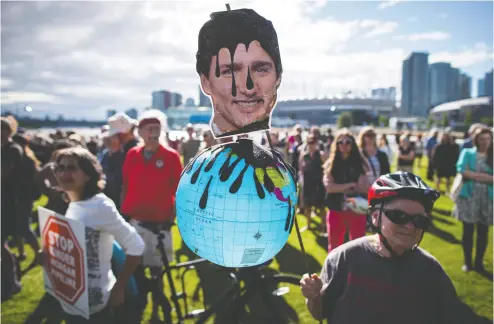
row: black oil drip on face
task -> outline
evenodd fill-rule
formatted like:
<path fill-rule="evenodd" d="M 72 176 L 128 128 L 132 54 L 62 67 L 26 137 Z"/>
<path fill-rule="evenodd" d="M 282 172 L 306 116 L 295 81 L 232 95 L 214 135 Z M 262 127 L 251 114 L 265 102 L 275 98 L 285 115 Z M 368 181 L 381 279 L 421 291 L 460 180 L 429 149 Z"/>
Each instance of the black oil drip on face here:
<path fill-rule="evenodd" d="M 215 75 L 218 79 L 220 77 L 220 73 L 219 60 L 219 52 L 216 57 L 216 64 Z"/>
<path fill-rule="evenodd" d="M 250 74 L 250 67 L 248 67 L 247 79 L 246 83 L 246 87 L 248 90 L 252 90 L 254 86 L 254 84 Z"/>
<path fill-rule="evenodd" d="M 235 75 L 234 71 L 235 67 L 234 62 L 234 56 L 236 48 L 238 44 L 228 44 L 231 45 L 227 47 L 229 51 L 231 60 L 231 65 L 230 63 L 231 71 L 232 83 L 231 88 L 231 92 L 233 97 L 236 97 L 237 93 Z M 250 75 L 250 67 L 248 67 L 248 72 L 246 84 L 247 85 L 247 89 L 249 90 L 253 89 L 254 86 L 253 81 Z M 219 50 L 216 56 L 216 69 L 215 73 L 216 77 L 220 77 L 219 62 Z M 246 48 L 247 52 L 249 47 L 250 43 L 251 42 L 246 42 L 242 44 L 244 44 Z"/>
<path fill-rule="evenodd" d="M 231 63 L 231 68 L 232 86 L 232 96 L 235 97 L 236 97 L 237 93 L 235 77 L 234 72 L 234 50 L 230 49 Z"/>

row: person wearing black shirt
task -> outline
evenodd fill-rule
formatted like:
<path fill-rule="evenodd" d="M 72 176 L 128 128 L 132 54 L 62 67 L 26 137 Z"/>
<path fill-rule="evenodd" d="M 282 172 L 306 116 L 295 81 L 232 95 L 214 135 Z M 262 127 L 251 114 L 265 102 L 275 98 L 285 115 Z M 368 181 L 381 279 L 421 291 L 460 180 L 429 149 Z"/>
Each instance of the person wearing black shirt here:
<path fill-rule="evenodd" d="M 2 302 L 21 290 L 20 277 L 19 262 L 9 248 L 6 242 L 9 235 L 15 235 L 16 229 L 16 221 L 19 193 L 20 189 L 19 184 L 19 177 L 21 170 L 21 164 L 23 156 L 22 148 L 13 142 L 11 137 L 15 130 L 17 122 L 12 117 L 2 118 L 1 119 L 1 208 L 1 235 L 2 239 L 1 250 L 1 278 L 2 276 L 1 294 Z"/>
<path fill-rule="evenodd" d="M 415 156 L 415 151 L 413 146 L 406 134 L 403 134 L 400 139 L 399 149 L 398 164 L 398 170 L 413 173 L 413 168 Z"/>
<path fill-rule="evenodd" d="M 310 231 L 311 227 L 311 220 L 312 208 L 318 209 L 319 216 L 321 220 L 320 229 L 321 234 L 325 233 L 324 219 L 325 209 L 324 203 L 325 193 L 325 189 L 322 180 L 323 174 L 324 152 L 319 151 L 315 136 L 311 134 L 307 138 L 307 152 L 301 157 L 299 166 L 302 172 L 304 185 L 303 188 L 303 195 L 304 213 L 308 220 L 307 227 Z"/>
<path fill-rule="evenodd" d="M 13 129 L 12 122 L 6 118 L 2 118 L 1 123 L 1 143 L 2 147 L 1 158 L 1 211 L 2 209 L 1 222 L 2 239 L 4 243 L 9 234 L 14 234 L 15 230 L 15 225 L 20 188 L 21 165 L 23 157 L 23 151 L 21 147 L 12 140 Z"/>

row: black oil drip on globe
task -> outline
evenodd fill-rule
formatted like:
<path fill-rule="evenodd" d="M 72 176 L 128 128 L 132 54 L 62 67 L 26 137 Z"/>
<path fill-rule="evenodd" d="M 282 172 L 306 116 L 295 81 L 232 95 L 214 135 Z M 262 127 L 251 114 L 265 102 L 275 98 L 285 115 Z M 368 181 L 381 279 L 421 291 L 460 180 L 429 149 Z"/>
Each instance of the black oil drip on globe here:
<path fill-rule="evenodd" d="M 241 160 L 245 160 L 245 165 L 237 177 L 230 186 L 229 192 L 233 194 L 237 192 L 241 188 L 245 173 L 250 165 L 255 169 L 259 168 L 263 170 L 263 186 L 254 170 L 253 174 L 256 190 L 259 198 L 265 199 L 265 190 L 271 193 L 274 191 L 274 183 L 267 172 L 267 168 L 271 167 L 279 172 L 279 174 L 283 177 L 280 167 L 276 162 L 281 162 L 281 168 L 289 171 L 288 173 L 294 183 L 295 181 L 293 168 L 285 163 L 274 151 L 270 151 L 253 143 L 251 139 L 242 138 L 234 142 L 219 145 L 205 150 L 191 161 L 184 172 L 189 173 L 192 171 L 199 157 L 210 151 L 210 157 L 203 158 L 197 169 L 193 172 L 190 182 L 195 185 L 201 172 L 209 172 L 215 163 L 218 155 L 227 150 L 229 150 L 227 157 L 219 169 L 218 174 L 219 180 L 223 182 L 229 180 L 234 170 Z M 209 189 L 214 175 L 211 175 L 199 201 L 199 206 L 202 210 L 206 208 L 209 194 Z M 289 230 L 293 225 L 293 220 L 291 200 L 289 196 L 288 201 L 288 213 L 285 225 L 285 230 Z M 233 153 L 237 156 L 236 160 L 231 164 L 230 163 Z M 203 170 L 204 163 L 210 158 Z M 279 159 L 274 158 L 275 154 Z"/>

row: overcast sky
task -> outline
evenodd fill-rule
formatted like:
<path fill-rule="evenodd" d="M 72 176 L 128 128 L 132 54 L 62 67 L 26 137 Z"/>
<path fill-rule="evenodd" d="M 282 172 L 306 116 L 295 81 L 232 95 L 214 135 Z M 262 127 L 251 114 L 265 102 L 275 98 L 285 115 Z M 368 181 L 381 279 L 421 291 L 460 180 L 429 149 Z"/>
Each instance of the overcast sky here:
<path fill-rule="evenodd" d="M 128 2 L 59 2 L 1 2 L 1 96 L 2 110 L 31 105 L 38 116 L 63 114 L 67 117 L 103 119 L 107 109 L 125 110 L 131 107 L 143 108 L 151 104 L 152 90 L 165 89 L 182 93 L 185 99 L 191 96 L 197 103 L 199 78 L 195 71 L 195 58 L 198 31 L 211 12 L 224 10 L 224 1 Z M 284 72 L 280 91 L 280 99 L 336 95 L 345 90 L 364 93 L 373 87 L 386 86 L 400 87 L 402 61 L 412 50 L 429 51 L 431 62 L 448 61 L 473 77 L 476 95 L 476 80 L 492 67 L 492 10 L 492 2 L 407 2 L 293 1 L 271 0 L 267 1 L 230 1 L 232 9 L 245 7 L 252 8 L 273 22 L 278 34 Z"/>

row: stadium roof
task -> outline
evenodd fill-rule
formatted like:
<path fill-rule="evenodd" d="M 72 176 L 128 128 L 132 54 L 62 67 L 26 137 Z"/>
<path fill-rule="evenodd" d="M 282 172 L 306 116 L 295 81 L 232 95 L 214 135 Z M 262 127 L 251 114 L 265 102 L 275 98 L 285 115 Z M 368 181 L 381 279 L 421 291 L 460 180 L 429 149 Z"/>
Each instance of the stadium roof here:
<path fill-rule="evenodd" d="M 493 98 L 491 97 L 480 97 L 478 98 L 472 98 L 455 101 L 446 103 L 439 105 L 432 109 L 431 109 L 430 113 L 437 113 L 450 111 L 454 110 L 458 110 L 464 107 L 473 106 L 492 105 L 493 103 L 492 102 Z"/>

